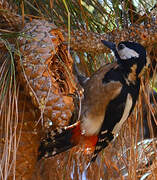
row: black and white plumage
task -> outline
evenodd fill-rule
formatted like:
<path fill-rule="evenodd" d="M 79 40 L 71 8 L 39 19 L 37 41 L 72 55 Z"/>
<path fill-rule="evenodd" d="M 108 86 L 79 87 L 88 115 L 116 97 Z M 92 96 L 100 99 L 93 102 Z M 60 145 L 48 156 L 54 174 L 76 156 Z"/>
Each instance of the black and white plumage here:
<path fill-rule="evenodd" d="M 132 111 L 138 98 L 140 86 L 140 78 L 139 76 L 141 72 L 146 64 L 146 52 L 144 48 L 144 47 L 137 43 L 131 42 L 120 42 L 116 49 L 116 45 L 110 42 L 102 41 L 107 47 L 111 48 L 114 53 L 117 60 L 117 65 L 115 68 L 111 68 L 109 72 L 105 75 L 103 80 L 103 84 L 106 84 L 112 82 L 120 82 L 121 86 L 121 90 L 119 94 L 112 100 L 111 100 L 107 106 L 105 115 L 104 120 L 101 126 L 101 129 L 98 136 L 99 136 L 98 140 L 95 151 L 93 155 L 92 160 L 93 161 L 96 159 L 97 155 L 101 150 L 107 146 L 106 141 L 106 137 L 104 138 L 104 132 L 106 132 L 106 135 L 110 133 L 110 138 L 109 143 L 119 131 L 126 119 L 128 118 Z M 97 147 L 98 145 L 99 147 L 98 149 Z"/>
<path fill-rule="evenodd" d="M 95 148 L 91 161 L 95 160 L 99 152 L 109 144 L 113 139 L 119 131 L 122 125 L 126 120 L 129 116 L 133 110 L 135 105 L 138 98 L 140 86 L 140 79 L 141 73 L 143 69 L 146 64 L 146 52 L 143 46 L 137 43 L 133 42 L 120 42 L 116 48 L 116 44 L 106 41 L 102 41 L 102 43 L 113 51 L 117 60 L 117 62 L 111 64 L 107 64 L 103 66 L 90 77 L 89 79 L 83 80 L 84 96 L 81 103 L 81 112 L 80 121 L 73 125 L 65 128 L 59 133 L 50 133 L 41 143 L 39 150 L 39 160 L 43 157 L 49 157 L 59 153 L 72 147 L 76 145 L 84 138 L 81 137 L 93 137 L 93 144 Z M 64 143 L 66 140 L 66 144 Z"/>

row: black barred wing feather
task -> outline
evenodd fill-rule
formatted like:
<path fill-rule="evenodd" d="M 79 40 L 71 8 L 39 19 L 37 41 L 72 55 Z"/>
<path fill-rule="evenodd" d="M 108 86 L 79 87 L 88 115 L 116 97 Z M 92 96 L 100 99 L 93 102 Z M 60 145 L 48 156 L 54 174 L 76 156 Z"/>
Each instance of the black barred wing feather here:
<path fill-rule="evenodd" d="M 70 141 L 72 136 L 72 128 L 67 129 L 65 128 L 58 128 L 48 133 L 46 137 L 41 140 L 40 146 L 38 150 L 39 151 L 38 160 L 40 160 L 42 158 L 46 158 L 54 156 L 71 148 L 72 147 L 76 145 Z"/>

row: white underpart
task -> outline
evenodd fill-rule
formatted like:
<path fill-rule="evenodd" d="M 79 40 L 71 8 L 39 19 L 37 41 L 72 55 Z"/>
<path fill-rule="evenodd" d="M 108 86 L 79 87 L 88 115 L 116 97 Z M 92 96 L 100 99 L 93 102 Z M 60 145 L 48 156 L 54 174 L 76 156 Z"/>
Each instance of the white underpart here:
<path fill-rule="evenodd" d="M 129 59 L 133 57 L 134 57 L 138 58 L 139 56 L 139 54 L 135 51 L 132 49 L 130 49 L 126 47 L 120 50 L 118 50 L 118 53 L 121 59 L 124 60 Z"/>
<path fill-rule="evenodd" d="M 124 122 L 125 122 L 129 115 L 132 105 L 133 101 L 132 103 L 132 98 L 130 94 L 128 94 L 127 97 L 126 103 L 123 114 L 121 119 L 115 126 L 112 132 L 114 135 L 115 137 L 121 128 Z"/>
<path fill-rule="evenodd" d="M 103 121 L 104 121 L 105 111 L 104 114 L 98 115 L 93 117 L 92 114 L 90 117 L 90 111 L 88 112 L 83 116 L 81 125 L 81 129 L 82 133 L 88 136 L 95 135 L 97 135 L 99 132 L 101 128 Z M 118 95 L 121 91 L 122 87 L 120 87 L 115 91 L 115 95 L 116 94 Z M 96 111 L 95 113 L 97 113 Z"/>
<path fill-rule="evenodd" d="M 84 117 L 82 122 L 81 125 L 82 133 L 87 135 L 88 136 L 95 135 L 99 133 L 102 123 L 104 119 L 104 114 L 100 116 L 95 117 L 97 118 L 95 119 L 93 119 L 89 117 Z"/>

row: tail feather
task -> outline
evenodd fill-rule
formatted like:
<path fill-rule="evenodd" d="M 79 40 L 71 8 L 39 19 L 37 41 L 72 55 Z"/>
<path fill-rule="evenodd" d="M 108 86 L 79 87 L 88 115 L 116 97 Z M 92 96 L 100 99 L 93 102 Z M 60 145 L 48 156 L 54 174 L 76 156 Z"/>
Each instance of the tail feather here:
<path fill-rule="evenodd" d="M 94 162 L 96 159 L 100 151 L 103 151 L 101 150 L 108 146 L 108 144 L 112 141 L 114 137 L 112 133 L 108 131 L 101 131 L 100 135 L 99 133 L 99 138 L 96 144 L 94 153 L 93 154 L 91 160 L 91 162 Z"/>
<path fill-rule="evenodd" d="M 39 151 L 38 160 L 42 159 L 43 158 L 47 158 L 55 155 L 65 151 L 73 147 L 78 144 L 80 135 L 80 125 L 79 123 L 75 123 L 74 125 L 67 127 L 59 129 L 57 129 L 48 133 L 46 138 L 42 139 L 40 146 L 38 150 Z"/>
<path fill-rule="evenodd" d="M 71 148 L 75 146 L 83 141 L 84 145 L 91 148 L 92 147 L 94 147 L 94 153 L 92 154 L 91 163 L 95 161 L 100 151 L 107 146 L 108 146 L 109 143 L 114 137 L 112 133 L 108 131 L 100 131 L 102 132 L 98 135 L 100 136 L 85 136 L 81 135 L 80 122 L 78 122 L 70 126 L 58 129 L 56 129 L 48 133 L 46 137 L 43 139 L 42 140 L 39 149 L 38 161 L 39 160 L 43 158 L 46 158 L 54 156 Z"/>

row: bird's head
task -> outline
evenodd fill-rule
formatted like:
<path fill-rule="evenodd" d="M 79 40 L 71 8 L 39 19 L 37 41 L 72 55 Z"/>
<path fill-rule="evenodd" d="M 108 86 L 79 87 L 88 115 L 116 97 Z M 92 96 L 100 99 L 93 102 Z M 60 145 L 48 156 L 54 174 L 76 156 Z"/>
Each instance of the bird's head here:
<path fill-rule="evenodd" d="M 108 41 L 102 40 L 102 43 L 113 51 L 118 63 L 124 65 L 125 67 L 130 66 L 134 65 L 132 64 L 137 64 L 137 74 L 139 74 L 142 70 L 146 64 L 146 51 L 144 47 L 141 44 L 133 42 L 125 41 L 120 42 L 117 47 L 116 44 L 113 43 Z"/>

